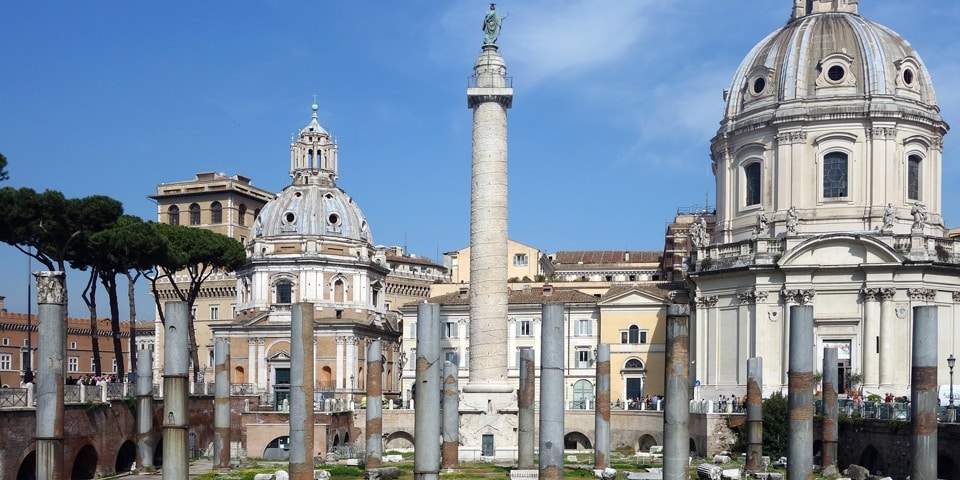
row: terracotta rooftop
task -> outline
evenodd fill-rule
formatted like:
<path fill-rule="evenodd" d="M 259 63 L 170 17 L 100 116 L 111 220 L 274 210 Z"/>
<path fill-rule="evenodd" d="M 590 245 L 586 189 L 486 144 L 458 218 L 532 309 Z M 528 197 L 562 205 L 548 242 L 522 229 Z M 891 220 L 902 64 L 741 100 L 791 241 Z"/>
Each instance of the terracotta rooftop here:
<path fill-rule="evenodd" d="M 559 251 L 553 254 L 553 264 L 603 264 L 626 263 L 659 263 L 663 252 L 655 251 Z"/>

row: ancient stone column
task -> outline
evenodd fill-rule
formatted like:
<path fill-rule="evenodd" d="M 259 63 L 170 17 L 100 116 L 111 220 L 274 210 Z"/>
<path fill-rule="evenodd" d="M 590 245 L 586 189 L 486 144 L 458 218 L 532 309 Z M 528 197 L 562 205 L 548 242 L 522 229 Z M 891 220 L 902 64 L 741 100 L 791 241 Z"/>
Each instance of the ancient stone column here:
<path fill-rule="evenodd" d="M 685 304 L 669 304 L 667 310 L 665 389 L 664 426 L 664 439 L 663 476 L 664 480 L 685 480 L 689 478 L 689 391 L 689 306 Z"/>
<path fill-rule="evenodd" d="M 445 361 L 443 367 L 443 386 L 442 438 L 441 456 L 442 460 L 442 468 L 449 470 L 457 469 L 459 465 L 459 405 L 458 364 L 450 361 Z"/>
<path fill-rule="evenodd" d="M 913 333 L 911 383 L 912 387 L 911 400 L 911 424 L 912 428 L 911 447 L 911 480 L 934 480 L 938 478 L 937 466 L 938 438 L 937 410 L 939 402 L 937 388 L 937 355 L 938 319 L 936 306 L 918 306 L 913 308 Z"/>
<path fill-rule="evenodd" d="M 539 480 L 559 480 L 563 479 L 564 421 L 564 370 L 563 319 L 564 307 L 562 303 L 544 303 L 542 307 L 540 398 L 539 475 Z"/>
<path fill-rule="evenodd" d="M 37 290 L 38 314 L 38 352 L 36 387 L 36 468 L 37 478 L 41 480 L 58 480 L 68 478 L 64 470 L 64 373 L 66 369 L 66 296 L 65 273 L 61 271 L 43 271 L 35 273 Z"/>
<path fill-rule="evenodd" d="M 762 373 L 763 369 L 761 357 L 754 357 L 747 360 L 747 390 L 745 403 L 746 407 L 747 427 L 747 444 L 745 473 L 753 473 L 762 471 L 762 444 L 763 432 L 762 423 L 763 419 L 762 410 Z"/>
<path fill-rule="evenodd" d="M 382 379 L 383 373 L 382 348 L 380 340 L 375 340 L 370 343 L 367 350 L 366 357 L 367 374 L 366 381 L 367 388 L 366 403 L 366 427 L 365 431 L 366 439 L 365 468 L 369 469 L 380 468 L 382 463 L 383 444 L 382 411 Z"/>
<path fill-rule="evenodd" d="M 153 404 L 153 379 L 151 350 L 142 347 L 137 354 L 137 375 L 136 386 L 137 408 L 137 438 L 140 461 L 140 471 L 147 472 L 154 471 L 153 417 L 154 413 Z"/>
<path fill-rule="evenodd" d="M 440 394 L 440 305 L 425 302 L 418 305 L 417 316 L 417 327 L 415 394 L 414 457 L 414 480 L 435 480 L 439 479 L 440 461 L 440 418 L 437 414 L 441 399 Z"/>
<path fill-rule="evenodd" d="M 535 414 L 535 351 L 531 348 L 520 349 L 519 380 L 520 384 L 518 394 L 518 468 L 524 470 L 534 469 Z"/>
<path fill-rule="evenodd" d="M 291 313 L 291 349 L 289 411 L 290 434 L 289 473 L 291 480 L 313 480 L 314 436 L 314 322 L 315 308 L 313 303 L 303 302 L 292 305 Z"/>
<path fill-rule="evenodd" d="M 839 438 L 838 425 L 839 415 L 838 392 L 838 352 L 836 347 L 823 348 L 822 400 L 823 404 L 822 437 L 822 449 L 821 466 L 825 468 L 832 465 L 837 466 L 837 442 Z"/>
<path fill-rule="evenodd" d="M 230 428 L 231 422 L 230 391 L 230 343 L 228 339 L 217 338 L 214 345 L 214 373 L 215 377 L 213 458 L 215 469 L 230 469 L 231 440 Z"/>
<path fill-rule="evenodd" d="M 610 347 L 609 343 L 600 343 L 597 350 L 596 375 L 595 433 L 595 449 L 594 469 L 601 470 L 610 467 Z"/>
<path fill-rule="evenodd" d="M 162 476 L 163 480 L 179 480 L 188 478 L 189 462 L 188 451 L 189 417 L 188 394 L 188 381 L 190 357 L 189 350 L 189 325 L 188 321 L 190 313 L 187 302 L 179 301 L 165 302 L 163 389 L 163 435 L 162 439 L 163 455 Z"/>
<path fill-rule="evenodd" d="M 814 326 L 812 305 L 792 305 L 789 311 L 790 315 L 789 320 L 790 324 L 788 386 L 788 411 L 789 423 L 787 480 L 808 480 L 812 478 L 813 462 L 812 446 L 813 416 L 813 339 Z"/>

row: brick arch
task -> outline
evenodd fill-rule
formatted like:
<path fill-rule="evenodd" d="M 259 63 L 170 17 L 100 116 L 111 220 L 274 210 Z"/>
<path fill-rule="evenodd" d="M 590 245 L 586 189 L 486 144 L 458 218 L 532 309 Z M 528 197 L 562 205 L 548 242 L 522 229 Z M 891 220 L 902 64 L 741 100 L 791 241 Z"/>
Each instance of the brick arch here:
<path fill-rule="evenodd" d="M 650 434 L 644 434 L 639 436 L 635 448 L 636 452 L 649 452 L 650 447 L 659 445 L 657 438 Z"/>
<path fill-rule="evenodd" d="M 96 478 L 98 471 L 99 454 L 93 445 L 86 444 L 79 450 L 72 463 L 71 470 L 71 479 L 91 479 Z"/>
<path fill-rule="evenodd" d="M 138 452 L 135 443 L 127 439 L 120 447 L 116 455 L 114 466 L 114 473 L 119 473 L 128 472 L 132 470 L 135 464 Z"/>
<path fill-rule="evenodd" d="M 882 452 L 871 444 L 866 447 L 863 450 L 860 454 L 860 458 L 857 464 L 866 468 L 871 472 L 886 471 L 886 463 L 884 458 Z"/>
<path fill-rule="evenodd" d="M 36 453 L 31 445 L 30 451 L 26 452 L 21 460 L 16 479 L 21 480 L 36 479 Z"/>
<path fill-rule="evenodd" d="M 593 448 L 590 440 L 588 436 L 578 431 L 572 431 L 564 434 L 564 449 L 588 450 Z"/>
<path fill-rule="evenodd" d="M 397 430 L 386 435 L 386 449 L 398 449 L 413 448 L 414 444 L 414 437 L 412 433 L 404 430 Z"/>

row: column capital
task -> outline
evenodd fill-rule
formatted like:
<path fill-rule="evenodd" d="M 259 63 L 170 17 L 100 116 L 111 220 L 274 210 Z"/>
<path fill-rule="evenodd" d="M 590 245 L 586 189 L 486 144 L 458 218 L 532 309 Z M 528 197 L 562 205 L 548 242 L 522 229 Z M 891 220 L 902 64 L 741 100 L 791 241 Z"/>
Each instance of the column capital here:
<path fill-rule="evenodd" d="M 708 296 L 698 296 L 695 300 L 697 308 L 708 308 L 713 307 L 717 304 L 718 300 L 718 295 L 710 295 Z"/>
<path fill-rule="evenodd" d="M 811 303 L 813 298 L 816 294 L 815 289 L 791 289 L 783 288 L 780 293 L 785 303 L 794 303 L 804 305 Z"/>
<path fill-rule="evenodd" d="M 908 297 L 913 301 L 925 301 L 930 302 L 934 301 L 937 292 L 933 289 L 923 288 L 908 288 L 907 291 Z"/>

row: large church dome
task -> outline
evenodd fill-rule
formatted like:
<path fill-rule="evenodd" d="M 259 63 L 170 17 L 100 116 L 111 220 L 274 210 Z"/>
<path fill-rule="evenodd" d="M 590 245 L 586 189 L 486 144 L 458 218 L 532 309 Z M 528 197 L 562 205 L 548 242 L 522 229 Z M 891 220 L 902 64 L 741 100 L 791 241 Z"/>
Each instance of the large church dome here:
<path fill-rule="evenodd" d="M 724 94 L 725 108 L 718 132 L 711 142 L 713 170 L 717 180 L 716 242 L 730 242 L 768 236 L 775 238 L 801 234 L 820 234 L 841 231 L 888 231 L 902 234 L 918 228 L 933 232 L 943 230 L 939 176 L 943 138 L 949 128 L 941 117 L 930 75 L 914 46 L 892 30 L 859 16 L 857 0 L 794 0 L 792 14 L 787 24 L 760 41 L 745 57 Z M 924 211 L 922 223 L 915 220 L 916 211 Z"/>
<path fill-rule="evenodd" d="M 359 206 L 344 191 L 333 185 L 319 185 L 308 183 L 290 185 L 276 198 L 263 207 L 260 214 L 262 225 L 261 234 L 267 236 L 299 235 L 312 236 L 331 235 L 372 244 L 373 240 L 365 218 Z M 309 179 L 318 177 L 305 177 Z"/>
<path fill-rule="evenodd" d="M 792 102 L 803 101 L 834 100 L 844 98 L 866 101 L 886 97 L 903 101 L 915 107 L 901 105 L 901 109 L 918 109 L 925 115 L 937 116 L 936 97 L 929 73 L 917 52 L 909 42 L 890 29 L 857 15 L 857 2 L 832 0 L 827 2 L 815 1 L 797 6 L 790 21 L 757 44 L 741 63 L 726 94 L 725 121 L 733 120 L 752 111 L 776 105 L 787 108 Z"/>

